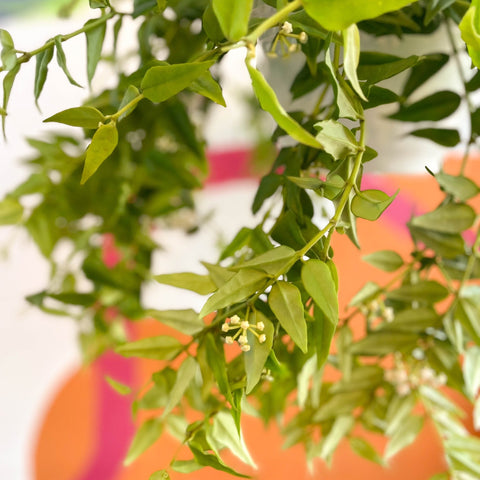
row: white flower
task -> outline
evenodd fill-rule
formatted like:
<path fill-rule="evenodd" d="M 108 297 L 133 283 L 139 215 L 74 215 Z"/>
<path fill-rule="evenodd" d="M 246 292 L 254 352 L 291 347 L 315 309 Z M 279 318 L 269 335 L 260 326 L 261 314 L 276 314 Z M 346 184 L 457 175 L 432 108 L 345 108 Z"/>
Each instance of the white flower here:
<path fill-rule="evenodd" d="M 229 325 L 225 322 L 226 323 L 222 324 L 222 331 L 224 332 L 228 332 L 229 330 Z"/>
<path fill-rule="evenodd" d="M 281 30 L 281 32 L 284 34 L 289 34 L 293 32 L 293 27 L 291 23 L 287 21 L 282 25 Z"/>
<path fill-rule="evenodd" d="M 226 339 L 225 340 L 226 344 L 233 344 L 234 342 L 233 337 L 229 336 L 228 336 L 224 338 Z"/>
<path fill-rule="evenodd" d="M 241 346 L 241 350 L 244 352 L 246 352 L 250 351 L 250 347 L 251 349 L 250 345 L 246 344 L 245 344 Z"/>
<path fill-rule="evenodd" d="M 386 322 L 391 323 L 394 319 L 394 311 L 392 307 L 386 307 L 384 313 L 384 317 L 386 321 Z"/>
<path fill-rule="evenodd" d="M 262 334 L 258 337 L 259 343 L 264 343 L 266 340 L 266 335 L 264 334 Z"/>
<path fill-rule="evenodd" d="M 256 327 L 258 330 L 263 331 L 265 327 L 264 323 L 260 321 L 261 322 L 257 322 Z"/>
<path fill-rule="evenodd" d="M 248 344 L 248 340 L 246 335 L 241 335 L 240 337 L 239 335 L 238 342 L 240 345 L 244 345 Z"/>
<path fill-rule="evenodd" d="M 308 41 L 308 37 L 306 33 L 305 32 L 301 32 L 298 39 L 300 43 L 304 44 Z"/>
<path fill-rule="evenodd" d="M 409 384 L 405 382 L 406 383 L 400 383 L 396 386 L 396 390 L 399 396 L 405 396 L 408 395 L 411 391 L 411 389 Z"/>
<path fill-rule="evenodd" d="M 230 320 L 232 325 L 236 325 L 240 323 L 240 318 L 236 315 L 235 315 L 230 318 Z"/>
<path fill-rule="evenodd" d="M 420 370 L 420 377 L 421 381 L 427 383 L 431 383 L 435 378 L 435 374 L 434 370 L 428 367 L 425 367 Z"/>
<path fill-rule="evenodd" d="M 240 324 L 240 326 L 243 330 L 247 330 L 249 327 L 250 326 L 248 321 L 243 321 Z"/>

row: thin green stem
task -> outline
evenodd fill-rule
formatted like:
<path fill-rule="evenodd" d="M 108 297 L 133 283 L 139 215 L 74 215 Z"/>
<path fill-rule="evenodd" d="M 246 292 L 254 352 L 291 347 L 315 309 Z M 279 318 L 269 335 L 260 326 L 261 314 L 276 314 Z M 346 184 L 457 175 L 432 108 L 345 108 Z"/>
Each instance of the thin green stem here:
<path fill-rule="evenodd" d="M 316 104 L 310 115 L 310 119 L 315 119 L 319 113 L 321 105 L 327 92 L 329 87 L 329 83 L 326 83 L 320 94 Z"/>
<path fill-rule="evenodd" d="M 293 0 L 284 7 L 263 22 L 255 29 L 251 33 L 244 38 L 249 43 L 255 43 L 261 35 L 262 35 L 271 28 L 276 26 L 284 21 L 288 16 L 292 12 L 302 6 L 302 0 Z"/>
<path fill-rule="evenodd" d="M 64 42 L 74 37 L 91 30 L 106 22 L 110 19 L 117 15 L 121 15 L 117 12 L 113 11 L 96 19 L 86 24 L 81 28 L 69 34 L 61 35 L 59 37 L 60 42 Z M 38 48 L 29 52 L 26 52 L 21 56 L 17 59 L 17 64 L 27 63 L 31 58 L 46 50 L 53 47 L 55 44 L 55 39 L 51 39 L 45 43 L 45 44 Z M 4 70 L 4 68 L 0 66 L 0 72 Z"/>
<path fill-rule="evenodd" d="M 140 102 L 143 98 L 145 98 L 143 93 L 141 93 L 135 97 L 128 103 L 118 111 L 114 114 L 110 115 L 108 115 L 104 118 L 110 119 L 113 121 L 117 121 L 119 117 Z"/>

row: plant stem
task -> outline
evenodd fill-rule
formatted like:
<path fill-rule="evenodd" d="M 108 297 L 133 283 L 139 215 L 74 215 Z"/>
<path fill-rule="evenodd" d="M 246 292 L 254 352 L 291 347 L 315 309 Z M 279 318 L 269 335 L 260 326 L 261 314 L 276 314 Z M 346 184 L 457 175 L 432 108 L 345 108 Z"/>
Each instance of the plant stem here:
<path fill-rule="evenodd" d="M 141 93 L 135 97 L 128 103 L 118 111 L 114 114 L 110 115 L 107 115 L 105 118 L 115 121 L 123 114 L 132 108 L 144 98 L 144 97 L 143 93 Z"/>
<path fill-rule="evenodd" d="M 255 43 L 261 35 L 271 28 L 279 24 L 285 20 L 291 12 L 302 6 L 302 0 L 293 0 L 284 7 L 263 22 L 255 29 L 251 33 L 245 37 L 245 40 L 250 43 Z"/>
<path fill-rule="evenodd" d="M 85 25 L 81 28 L 69 34 L 61 35 L 59 36 L 60 42 L 64 42 L 74 37 L 93 29 L 106 22 L 110 19 L 119 14 L 118 12 L 112 11 Z M 27 63 L 31 58 L 55 45 L 55 40 L 51 39 L 45 43 L 45 44 L 38 48 L 29 52 L 26 52 L 21 56 L 17 59 L 17 64 Z M 4 68 L 0 66 L 0 72 L 4 70 Z"/>

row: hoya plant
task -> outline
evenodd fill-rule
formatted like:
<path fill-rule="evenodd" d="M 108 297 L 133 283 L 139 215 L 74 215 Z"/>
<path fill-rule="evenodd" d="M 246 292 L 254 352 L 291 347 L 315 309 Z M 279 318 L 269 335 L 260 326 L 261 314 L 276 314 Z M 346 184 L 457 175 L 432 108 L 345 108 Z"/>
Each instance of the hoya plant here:
<path fill-rule="evenodd" d="M 71 105 L 43 120 L 71 126 L 71 134 L 51 134 L 28 140 L 35 152 L 29 162 L 31 175 L 0 202 L 0 223 L 25 228 L 51 266 L 50 282 L 27 300 L 46 312 L 74 317 L 82 326 L 78 337 L 87 362 L 110 350 L 121 356 L 154 359 L 159 366 L 147 388 L 134 393 L 133 413 L 150 412 L 135 436 L 125 460 L 128 465 L 168 431 L 178 439 L 180 455 L 151 473 L 151 480 L 174 478 L 207 466 L 235 476 L 246 476 L 225 463 L 223 452 L 227 448 L 249 465 L 254 463 L 242 439 L 241 416 L 254 413 L 266 423 L 280 421 L 287 445 L 303 444 L 308 462 L 319 458 L 329 463 L 344 438 L 358 455 L 383 465 L 416 438 L 427 417 L 433 421 L 444 449 L 447 469 L 434 480 L 472 480 L 480 478 L 480 440 L 461 423 L 464 411 L 454 399 L 467 399 L 476 429 L 480 430 L 480 278 L 478 212 L 470 205 L 480 189 L 464 172 L 480 133 L 480 112 L 477 92 L 480 87 L 480 0 L 262 0 L 135 0 L 117 6 L 115 0 L 90 0 L 91 19 L 70 34 L 56 35 L 30 52 L 21 50 L 21 40 L 0 29 L 3 88 L 2 123 L 8 136 L 9 96 L 24 63 L 35 62 L 34 98 L 39 99 L 50 68 L 61 68 L 70 84 L 78 85 L 70 73 L 64 46 L 72 37 L 85 36 L 87 81 L 92 82 L 99 62 L 113 62 L 117 74 L 113 86 L 92 94 L 83 105 Z M 243 51 L 255 103 L 246 99 L 255 116 L 263 109 L 277 124 L 269 140 L 274 153 L 261 178 L 251 207 L 259 220 L 254 228 L 238 225 L 238 233 L 218 252 L 218 263 L 203 262 L 204 273 L 176 272 L 160 275 L 151 269 L 152 255 L 159 247 L 152 236 L 152 227 L 162 219 L 167 225 L 174 215 L 195 209 L 195 192 L 202 187 L 209 171 L 201 120 L 213 102 L 225 107 L 218 67 L 233 48 Z M 435 209 L 410 219 L 411 254 L 406 258 L 387 248 L 364 259 L 392 276 L 384 285 L 369 280 L 351 301 L 347 314 L 339 313 L 335 246 L 338 235 L 346 235 L 362 254 L 356 219 L 375 222 L 396 198 L 376 189 L 361 190 L 364 166 L 378 154 L 366 144 L 367 112 L 387 104 L 396 105 L 391 120 L 408 125 L 412 136 L 447 147 L 459 145 L 465 154 L 457 173 L 429 172 L 445 196 Z M 159 282 L 205 296 L 202 309 L 153 310 L 141 302 L 142 286 L 153 278 Z M 280 100 L 257 62 L 260 49 L 291 70 L 290 56 L 302 59 L 289 89 L 291 98 Z M 419 98 L 418 90 L 448 64 L 454 64 L 462 84 L 462 94 L 452 91 L 449 83 Z M 129 339 L 128 324 L 149 317 L 177 330 L 180 334 Z M 418 50 L 404 56 L 376 51 L 371 39 L 394 36 L 402 40 L 416 34 Z M 125 69 L 116 44 L 126 20 L 134 18 L 137 31 L 131 46 L 136 64 L 134 71 Z M 423 54 L 422 43 L 438 30 L 446 33 L 446 44 L 433 54 Z M 467 138 L 440 122 L 463 106 L 461 122 L 469 126 Z M 105 264 L 100 238 L 115 242 L 119 261 Z M 378 451 L 358 431 L 379 433 L 387 438 L 385 451 Z M 289 101 L 309 96 L 304 108 L 287 112 Z M 323 219 L 316 214 L 327 201 L 333 212 Z M 120 394 L 130 392 L 129 387 L 109 379 Z M 71 252 L 59 261 L 56 251 L 60 244 Z M 328 371 L 337 371 L 336 381 L 325 380 Z M 33 205 L 25 199 L 34 193 L 39 201 Z M 397 82 L 384 82 L 399 75 Z"/>

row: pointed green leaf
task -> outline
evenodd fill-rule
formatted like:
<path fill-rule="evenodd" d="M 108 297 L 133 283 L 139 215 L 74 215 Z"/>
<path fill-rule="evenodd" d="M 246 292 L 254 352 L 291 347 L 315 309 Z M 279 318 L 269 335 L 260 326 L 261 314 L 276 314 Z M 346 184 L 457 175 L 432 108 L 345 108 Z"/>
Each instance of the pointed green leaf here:
<path fill-rule="evenodd" d="M 82 88 L 73 78 L 70 73 L 68 69 L 66 61 L 66 57 L 62 46 L 61 35 L 59 35 L 54 38 L 57 55 L 57 63 L 62 69 L 70 83 L 75 86 Z"/>
<path fill-rule="evenodd" d="M 35 100 L 37 101 L 40 95 L 46 80 L 48 72 L 48 65 L 53 57 L 54 50 L 53 46 L 43 51 L 36 55 L 36 67 L 35 71 L 34 92 Z"/>
<path fill-rule="evenodd" d="M 104 22 L 92 29 L 85 31 L 87 47 L 87 74 L 88 82 L 90 85 L 93 78 L 99 61 L 101 57 L 102 49 L 106 31 L 106 23 Z M 96 20 L 94 19 L 86 21 L 85 26 L 87 26 Z"/>
<path fill-rule="evenodd" d="M 318 367 L 317 355 L 315 354 L 307 360 L 304 364 L 301 370 L 297 376 L 297 401 L 299 408 L 303 410 L 305 407 L 310 389 L 310 383 L 312 378 Z"/>
<path fill-rule="evenodd" d="M 109 6 L 109 1 L 107 0 L 89 0 L 89 4 L 90 8 L 94 9 L 99 8 L 105 8 Z"/>
<path fill-rule="evenodd" d="M 112 154 L 116 147 L 118 142 L 118 132 L 116 126 L 113 122 L 111 122 L 105 125 L 102 124 L 96 131 L 88 148 L 87 147 L 85 162 L 81 180 L 81 184 L 84 184 L 96 171 L 105 160 Z"/>
<path fill-rule="evenodd" d="M 131 393 L 131 389 L 130 387 L 115 380 L 109 376 L 105 376 L 105 379 L 110 386 L 117 392 L 122 395 L 127 395 Z"/>
<path fill-rule="evenodd" d="M 325 151 L 331 155 L 336 159 L 342 159 L 349 155 L 355 154 L 358 150 L 358 145 L 354 136 L 350 130 L 342 124 L 334 120 L 326 120 L 324 121 L 318 122 L 314 125 L 319 131 L 316 136 L 317 140 L 322 144 Z"/>
<path fill-rule="evenodd" d="M 176 329 L 178 331 L 188 335 L 194 335 L 203 329 L 205 325 L 194 310 L 190 309 L 184 310 L 166 310 L 162 311 L 156 310 L 147 310 L 145 313 L 146 316 L 154 318 L 164 324 Z"/>
<path fill-rule="evenodd" d="M 384 456 L 387 461 L 404 448 L 414 442 L 423 426 L 424 421 L 423 417 L 415 416 L 412 415 L 406 418 L 397 431 L 393 435 L 386 447 Z"/>
<path fill-rule="evenodd" d="M 163 424 L 157 419 L 150 419 L 143 423 L 136 433 L 129 448 L 124 461 L 124 465 L 127 466 L 134 462 L 139 456 L 157 441 L 161 434 L 163 429 Z"/>
<path fill-rule="evenodd" d="M 387 409 L 385 420 L 386 424 L 385 433 L 389 438 L 393 435 L 400 429 L 404 422 L 411 414 L 417 402 L 415 395 L 411 394 L 403 397 L 394 396 Z"/>
<path fill-rule="evenodd" d="M 355 355 L 366 356 L 372 355 L 375 356 L 381 356 L 391 354 L 398 351 L 415 346 L 419 336 L 415 333 L 378 331 L 370 334 L 362 339 L 352 344 L 349 350 L 351 354 Z"/>
<path fill-rule="evenodd" d="M 397 112 L 389 116 L 390 118 L 402 121 L 414 122 L 425 121 L 437 121 L 446 118 L 456 111 L 460 104 L 461 100 L 459 95 L 450 91 L 439 91 L 412 104 L 402 104 Z"/>
<path fill-rule="evenodd" d="M 244 300 L 263 288 L 266 284 L 267 276 L 264 272 L 257 270 L 247 268 L 241 270 L 237 273 L 226 283 L 215 292 L 207 301 L 199 314 L 202 318 L 212 312 L 217 310 L 234 304 Z"/>
<path fill-rule="evenodd" d="M 3 103 L 2 108 L 5 113 L 7 110 L 9 99 L 16 75 L 17 75 L 20 69 L 20 64 L 17 64 L 14 68 L 5 75 L 3 82 Z M 2 116 L 2 130 L 5 138 L 5 124 L 6 116 L 4 113 Z"/>
<path fill-rule="evenodd" d="M 233 418 L 231 414 L 224 411 L 220 411 L 214 416 L 213 425 L 211 431 L 207 433 L 207 439 L 216 451 L 226 448 L 243 462 L 255 468 L 257 468 L 244 442 L 242 435 L 238 432 Z"/>
<path fill-rule="evenodd" d="M 203 452 L 191 444 L 190 445 L 190 449 L 194 456 L 197 463 L 203 466 L 208 466 L 215 469 L 238 477 L 245 478 L 251 478 L 247 475 L 244 475 L 236 471 L 229 467 L 216 455 L 211 454 Z"/>
<path fill-rule="evenodd" d="M 344 59 L 343 63 L 345 72 L 352 85 L 353 88 L 360 98 L 366 101 L 367 100 L 360 86 L 357 75 L 357 68 L 359 63 L 360 47 L 360 37 L 358 27 L 354 24 L 352 24 L 342 32 L 344 45 Z"/>
<path fill-rule="evenodd" d="M 260 343 L 256 337 L 252 334 L 250 330 L 247 331 L 247 336 L 251 349 L 243 354 L 245 367 L 245 371 L 247 379 L 246 386 L 246 394 L 250 393 L 258 383 L 261 377 L 264 367 L 273 345 L 274 329 L 273 325 L 268 318 L 260 312 L 256 310 L 255 315 L 255 324 L 262 321 L 265 327 L 263 332 L 266 336 L 266 340 L 264 343 Z"/>
<path fill-rule="evenodd" d="M 315 303 L 325 315 L 328 320 L 335 326 L 338 324 L 338 300 L 334 280 L 327 264 L 319 260 L 311 259 L 306 262 L 302 267 L 301 276 L 305 289 L 313 299 Z"/>
<path fill-rule="evenodd" d="M 375 283 L 370 281 L 365 284 L 349 303 L 350 306 L 358 306 L 362 304 L 367 304 L 381 292 L 381 288 Z"/>
<path fill-rule="evenodd" d="M 126 91 L 118 108 L 118 111 L 122 110 L 127 105 L 134 99 L 140 95 L 139 90 L 133 85 L 129 85 Z M 136 104 L 129 108 L 119 116 L 119 122 L 125 118 L 133 112 L 136 108 Z"/>
<path fill-rule="evenodd" d="M 11 197 L 7 197 L 0 202 L 0 225 L 9 225 L 16 224 L 20 222 L 23 216 L 23 208 L 17 199 Z"/>
<path fill-rule="evenodd" d="M 410 225 L 439 232 L 455 234 L 460 233 L 472 226 L 476 218 L 476 214 L 472 207 L 466 204 L 455 204 L 451 203 L 442 205 L 433 211 L 413 218 L 410 222 Z"/>
<path fill-rule="evenodd" d="M 450 175 L 441 171 L 434 175 L 441 188 L 447 193 L 453 195 L 457 199 L 462 202 L 474 197 L 480 192 L 480 188 L 472 180 L 461 175 Z"/>
<path fill-rule="evenodd" d="M 360 437 L 350 437 L 349 442 L 350 446 L 355 453 L 361 457 L 378 464 L 383 466 L 384 464 L 383 460 L 379 454 L 371 444 L 364 439 Z"/>
<path fill-rule="evenodd" d="M 312 177 L 301 177 L 287 176 L 288 180 L 292 182 L 301 188 L 306 189 L 318 190 L 324 187 L 325 183 L 324 181 L 318 178 Z"/>
<path fill-rule="evenodd" d="M 461 21 L 459 27 L 462 38 L 467 45 L 468 51 L 474 65 L 478 68 L 480 68 L 480 28 L 479 24 L 480 12 L 480 5 L 477 0 L 473 0 L 470 6 Z"/>
<path fill-rule="evenodd" d="M 174 357 L 180 351 L 183 346 L 178 340 L 172 337 L 171 336 L 161 336 L 151 337 L 128 343 L 119 346 L 114 350 L 121 355 L 127 357 L 134 357 L 147 358 L 159 360 L 168 360 Z"/>
<path fill-rule="evenodd" d="M 106 120 L 104 116 L 98 109 L 91 107 L 85 106 L 81 107 L 72 108 L 59 112 L 43 121 L 45 122 L 55 122 L 73 126 L 81 127 L 89 129 L 95 129 L 99 128 L 100 124 Z"/>
<path fill-rule="evenodd" d="M 465 388 L 470 398 L 473 399 L 475 398 L 480 389 L 480 347 L 472 346 L 465 353 L 464 361 L 462 369 L 465 382 Z"/>
<path fill-rule="evenodd" d="M 442 300 L 447 297 L 449 292 L 446 287 L 435 281 L 422 280 L 414 284 L 408 285 L 403 285 L 394 290 L 387 292 L 387 298 L 397 301 L 408 302 L 416 302 L 420 301 L 432 304 Z"/>
<path fill-rule="evenodd" d="M 203 467 L 194 460 L 177 460 L 171 464 L 172 468 L 172 469 L 180 473 L 191 473 L 198 470 Z"/>
<path fill-rule="evenodd" d="M 160 418 L 164 419 L 181 400 L 184 394 L 194 377 L 197 369 L 197 364 L 194 358 L 189 356 L 184 361 L 179 368 L 177 374 L 175 382 L 168 396 L 168 400 L 163 412 Z"/>
<path fill-rule="evenodd" d="M 12 70 L 16 67 L 17 63 L 17 57 L 15 49 L 13 40 L 11 36 L 7 30 L 0 29 L 0 41 L 2 48 L 1 53 L 1 57 L 3 68 L 8 71 Z"/>
<path fill-rule="evenodd" d="M 237 0 L 233 2 L 229 0 L 212 0 L 212 6 L 221 28 L 228 40 L 236 42 L 246 35 L 248 30 L 248 23 L 253 4 L 253 0 Z"/>
<path fill-rule="evenodd" d="M 307 329 L 302 301 L 300 291 L 293 284 L 282 281 L 278 281 L 273 286 L 268 298 L 269 305 L 281 325 L 292 339 L 305 354 L 307 350 Z"/>
<path fill-rule="evenodd" d="M 314 313 L 313 335 L 314 337 L 317 355 L 317 369 L 321 368 L 327 360 L 330 350 L 331 345 L 336 328 L 335 324 L 331 322 L 317 306 L 315 306 Z"/>
<path fill-rule="evenodd" d="M 192 291 L 202 295 L 206 295 L 211 293 L 216 290 L 216 286 L 212 281 L 208 275 L 203 275 L 187 272 L 181 273 L 155 275 L 153 278 L 159 283 Z"/>
<path fill-rule="evenodd" d="M 287 113 L 281 105 L 274 91 L 267 82 L 262 74 L 247 61 L 246 63 L 252 82 L 254 92 L 261 105 L 262 109 L 270 113 L 279 126 L 290 136 L 299 142 L 314 148 L 322 148 L 322 144 L 317 141 L 313 135 L 308 132 Z"/>
<path fill-rule="evenodd" d="M 205 336 L 206 355 L 208 364 L 212 371 L 220 391 L 233 406 L 233 399 L 229 381 L 228 378 L 225 357 L 223 347 L 217 344 L 213 335 L 210 333 Z"/>
<path fill-rule="evenodd" d="M 303 0 L 303 5 L 307 13 L 322 26 L 328 30 L 334 31 L 346 29 L 350 24 L 377 17 L 383 14 L 391 11 L 398 10 L 413 2 L 410 0 L 374 0 L 367 2 L 359 2 L 356 0 Z"/>
<path fill-rule="evenodd" d="M 379 190 L 365 190 L 356 194 L 352 201 L 351 209 L 353 214 L 358 217 L 371 221 L 377 220 L 380 216 L 393 201 L 397 195 L 398 191 L 391 197 L 384 192 Z"/>
<path fill-rule="evenodd" d="M 354 416 L 348 415 L 339 415 L 335 420 L 333 424 L 331 429 L 328 434 L 323 440 L 320 452 L 320 457 L 325 460 L 326 460 L 331 456 L 338 446 L 340 442 L 349 432 L 352 428 L 355 422 Z"/>
<path fill-rule="evenodd" d="M 409 132 L 409 135 L 430 140 L 440 145 L 447 147 L 452 147 L 456 145 L 460 142 L 460 136 L 458 130 L 452 129 L 428 128 L 420 129 Z"/>
<path fill-rule="evenodd" d="M 270 275 L 278 274 L 280 270 L 284 269 L 287 264 L 292 260 L 296 252 L 288 246 L 281 245 L 257 256 L 243 263 L 230 267 L 231 270 L 239 270 L 245 268 L 252 268 L 264 271 L 265 272 Z"/>
<path fill-rule="evenodd" d="M 389 272 L 392 272 L 400 268 L 404 264 L 403 260 L 401 256 L 395 252 L 390 250 L 381 250 L 373 253 L 362 257 L 363 260 L 379 269 Z"/>
<path fill-rule="evenodd" d="M 214 80 L 210 72 L 207 71 L 192 82 L 189 89 L 195 92 L 208 98 L 214 102 L 224 107 L 226 107 L 225 99 L 224 99 L 221 88 L 218 82 Z"/>
<path fill-rule="evenodd" d="M 383 324 L 382 330 L 395 330 L 409 332 L 417 332 L 419 333 L 424 331 L 428 328 L 437 327 L 440 321 L 440 317 L 433 308 L 421 307 L 420 308 L 406 309 L 402 310 L 396 314 L 394 320 L 389 323 Z"/>
<path fill-rule="evenodd" d="M 392 77 L 416 65 L 422 58 L 414 55 L 404 58 L 379 52 L 362 52 L 360 55 L 360 63 L 357 72 L 358 77 L 363 80 L 366 80 L 367 84 L 374 84 Z"/>
<path fill-rule="evenodd" d="M 150 68 L 146 73 L 141 83 L 141 86 L 144 96 L 155 103 L 159 103 L 175 95 L 191 85 L 193 81 L 197 79 L 204 74 L 208 68 L 212 66 L 214 62 L 210 62 L 187 63 L 168 65 L 161 65 Z"/>
<path fill-rule="evenodd" d="M 217 288 L 221 287 L 235 275 L 235 273 L 222 266 L 208 263 L 202 261 L 202 263 L 208 271 L 211 279 Z"/>
<path fill-rule="evenodd" d="M 424 83 L 444 66 L 448 61 L 450 57 L 446 54 L 431 54 L 422 56 L 422 60 L 417 65 L 413 66 L 411 70 L 402 92 L 402 97 L 406 98 L 411 95 L 414 91 Z"/>

